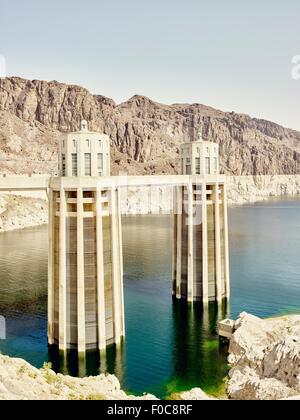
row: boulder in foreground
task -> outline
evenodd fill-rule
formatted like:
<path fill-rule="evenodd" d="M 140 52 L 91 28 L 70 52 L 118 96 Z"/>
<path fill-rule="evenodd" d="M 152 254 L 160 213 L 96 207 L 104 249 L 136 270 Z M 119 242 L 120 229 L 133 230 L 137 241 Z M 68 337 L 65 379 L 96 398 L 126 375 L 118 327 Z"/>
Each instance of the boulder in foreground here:
<path fill-rule="evenodd" d="M 21 359 L 11 358 L 7 356 L 0 355 L 0 400 L 118 400 L 145 399 L 152 400 L 157 399 L 152 395 L 148 394 L 141 397 L 129 396 L 121 390 L 119 380 L 113 375 L 106 375 L 102 374 L 96 377 L 78 378 L 56 374 L 46 363 L 43 369 L 39 369 L 35 368 L 25 361 Z"/>
<path fill-rule="evenodd" d="M 234 332 L 230 342 L 228 359 L 231 366 L 227 390 L 229 398 L 233 399 L 254 400 L 270 400 L 296 397 L 300 392 L 300 316 L 288 316 L 263 320 L 243 312 L 234 324 Z"/>

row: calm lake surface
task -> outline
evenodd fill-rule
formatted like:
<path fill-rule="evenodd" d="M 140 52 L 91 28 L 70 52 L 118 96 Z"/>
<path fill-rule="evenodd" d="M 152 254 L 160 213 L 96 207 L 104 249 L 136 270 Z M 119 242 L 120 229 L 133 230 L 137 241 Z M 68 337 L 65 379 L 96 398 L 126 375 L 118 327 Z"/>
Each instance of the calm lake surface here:
<path fill-rule="evenodd" d="M 47 352 L 47 226 L 0 234 L 0 315 L 5 316 L 7 325 L 7 340 L 0 340 L 0 352 L 21 357 L 40 368 L 44 361 L 50 360 L 56 370 L 75 375 L 92 375 L 107 371 L 118 376 L 125 390 L 135 393 L 150 392 L 160 397 L 164 397 L 174 392 L 199 386 L 208 391 L 217 393 L 222 390 L 223 379 L 227 372 L 226 357 L 226 348 L 220 347 L 216 333 L 217 321 L 229 314 L 234 318 L 243 310 L 262 317 L 291 313 L 300 313 L 300 200 L 278 200 L 229 209 L 231 294 L 230 304 L 215 305 L 211 303 L 205 311 L 200 304 L 193 308 L 180 302 L 173 302 L 171 295 L 172 253 L 172 224 L 170 216 L 148 216 L 128 217 L 123 219 L 124 264 L 125 272 L 126 341 L 120 350 L 109 348 L 105 359 L 99 360 L 97 354 L 89 353 L 85 362 L 79 363 L 73 354 L 64 363 L 54 351 Z"/>

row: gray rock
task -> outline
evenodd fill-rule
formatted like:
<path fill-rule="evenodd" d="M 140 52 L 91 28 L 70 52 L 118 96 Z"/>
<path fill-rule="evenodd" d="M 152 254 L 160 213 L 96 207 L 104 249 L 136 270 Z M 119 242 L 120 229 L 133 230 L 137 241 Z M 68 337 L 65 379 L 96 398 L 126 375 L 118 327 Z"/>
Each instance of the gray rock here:
<path fill-rule="evenodd" d="M 129 395 L 122 391 L 118 379 L 112 375 L 100 375 L 96 377 L 78 378 L 56 374 L 48 367 L 41 369 L 37 369 L 21 359 L 11 358 L 7 356 L 0 355 L 0 400 L 68 400 L 73 399 L 77 400 L 81 399 L 85 400 L 96 399 L 119 400 L 136 399 L 145 399 L 152 400 L 156 399 L 153 395 L 147 394 L 140 397 Z"/>
<path fill-rule="evenodd" d="M 234 399 L 280 399 L 294 396 L 300 393 L 300 316 L 290 316 L 263 320 L 243 312 L 235 323 L 233 336 L 230 342 L 228 360 L 231 366 L 227 390 L 229 398 Z"/>
<path fill-rule="evenodd" d="M 189 391 L 185 391 L 180 393 L 180 399 L 185 400 L 214 400 L 216 399 L 212 397 L 207 395 L 206 393 L 199 388 L 194 388 Z"/>

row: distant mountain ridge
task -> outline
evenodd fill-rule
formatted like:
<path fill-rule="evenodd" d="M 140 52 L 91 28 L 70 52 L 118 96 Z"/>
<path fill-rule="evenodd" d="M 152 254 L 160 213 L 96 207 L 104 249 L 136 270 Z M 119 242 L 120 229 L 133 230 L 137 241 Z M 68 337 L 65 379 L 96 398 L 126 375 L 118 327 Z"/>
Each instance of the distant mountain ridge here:
<path fill-rule="evenodd" d="M 144 96 L 137 95 L 118 105 L 111 99 L 101 95 L 93 95 L 83 87 L 65 84 L 54 81 L 49 82 L 36 80 L 32 81 L 15 77 L 0 79 L 0 172 L 23 173 L 56 172 L 57 140 L 62 131 L 78 130 L 81 118 L 88 120 L 90 129 L 101 131 L 109 135 L 112 141 L 112 161 L 113 173 L 124 171 L 131 173 L 178 173 L 178 157 L 179 147 L 182 142 L 191 141 L 200 131 L 204 139 L 218 142 L 220 146 L 221 169 L 223 173 L 238 175 L 277 174 L 291 174 L 300 173 L 300 133 L 268 121 L 249 117 L 248 115 L 224 112 L 201 104 L 181 104 L 165 105 L 155 102 Z"/>

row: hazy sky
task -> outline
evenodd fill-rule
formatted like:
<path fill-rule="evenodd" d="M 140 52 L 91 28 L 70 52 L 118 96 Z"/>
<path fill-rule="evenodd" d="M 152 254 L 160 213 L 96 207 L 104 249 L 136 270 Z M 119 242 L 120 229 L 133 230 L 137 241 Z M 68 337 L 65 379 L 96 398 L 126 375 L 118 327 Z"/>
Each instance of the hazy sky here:
<path fill-rule="evenodd" d="M 198 102 L 228 111 L 244 112 L 254 116 L 271 120 L 300 130 L 300 82 L 291 78 L 291 58 L 300 53 L 300 0 L 253 0 L 249 1 L 233 0 L 187 0 L 183 1 L 171 0 L 84 0 L 48 0 L 0 0 L 0 54 L 6 58 L 8 75 L 15 75 L 31 79 L 57 80 L 63 82 L 80 84 L 94 93 L 106 95 L 120 102 L 138 93 L 163 103 L 188 102 Z"/>

